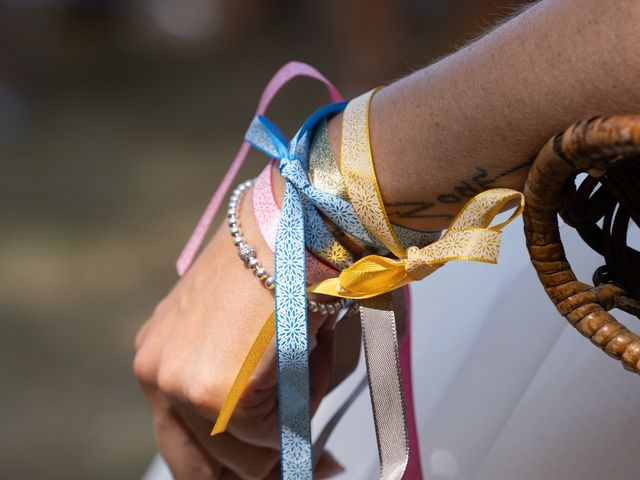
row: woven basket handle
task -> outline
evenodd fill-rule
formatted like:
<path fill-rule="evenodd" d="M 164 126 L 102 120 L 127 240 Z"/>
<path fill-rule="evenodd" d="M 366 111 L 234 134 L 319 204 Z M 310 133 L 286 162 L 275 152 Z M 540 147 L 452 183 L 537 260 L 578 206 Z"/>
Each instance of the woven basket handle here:
<path fill-rule="evenodd" d="M 615 319 L 608 311 L 617 305 L 627 302 L 628 298 L 623 290 L 612 284 L 593 286 L 578 281 L 567 259 L 559 234 L 557 216 L 564 206 L 575 175 L 581 171 L 598 178 L 605 174 L 608 168 L 623 160 L 640 156 L 640 115 L 626 115 L 604 118 L 598 117 L 572 125 L 565 132 L 550 139 L 537 156 L 529 174 L 525 187 L 526 206 L 523 215 L 525 234 L 531 261 L 546 292 L 558 310 L 577 330 L 610 356 L 621 361 L 625 369 L 640 373 L 640 338 Z"/>

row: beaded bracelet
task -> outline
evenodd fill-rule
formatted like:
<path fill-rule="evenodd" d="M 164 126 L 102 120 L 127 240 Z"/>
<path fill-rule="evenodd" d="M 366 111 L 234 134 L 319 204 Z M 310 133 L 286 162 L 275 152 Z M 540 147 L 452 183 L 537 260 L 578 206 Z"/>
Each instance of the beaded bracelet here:
<path fill-rule="evenodd" d="M 240 202 L 244 193 L 253 184 L 253 180 L 247 180 L 236 187 L 232 193 L 229 202 L 227 216 L 227 221 L 230 233 L 234 244 L 238 249 L 238 254 L 241 260 L 245 263 L 247 267 L 251 268 L 254 274 L 262 283 L 265 288 L 272 290 L 275 288 L 275 280 L 261 265 L 257 258 L 255 249 L 245 241 L 240 228 L 238 210 Z M 339 298 L 335 301 L 325 303 L 307 299 L 307 307 L 310 312 L 318 312 L 323 315 L 331 315 L 337 313 L 348 304 L 348 300 Z"/>

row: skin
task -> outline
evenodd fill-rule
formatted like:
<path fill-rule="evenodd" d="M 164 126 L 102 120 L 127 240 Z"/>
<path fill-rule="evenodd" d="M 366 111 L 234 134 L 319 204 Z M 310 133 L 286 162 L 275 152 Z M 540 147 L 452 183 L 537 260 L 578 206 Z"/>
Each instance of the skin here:
<path fill-rule="evenodd" d="M 277 478 L 277 468 L 279 441 L 277 425 L 277 382 L 274 341 L 263 358 L 235 411 L 227 431 L 212 438 L 209 433 L 237 372 L 261 326 L 273 309 L 273 292 L 260 286 L 253 274 L 237 257 L 237 251 L 226 228 L 221 228 L 190 269 L 164 300 L 159 303 L 150 319 L 140 328 L 135 340 L 136 353 L 133 367 L 151 409 L 158 448 L 177 479 L 213 478 L 218 479 L 250 479 Z M 316 409 L 329 386 L 332 354 L 332 323 L 320 314 L 309 314 L 312 387 L 312 409 Z M 264 242 L 252 215 L 250 198 L 246 197 L 241 204 L 240 219 L 245 237 L 250 238 L 259 259 L 267 271 L 273 271 L 273 256 Z M 341 469 L 328 453 L 319 466 L 319 478 Z M 224 319 L 246 319 L 230 326 Z"/>
<path fill-rule="evenodd" d="M 383 89 L 372 99 L 370 127 L 374 161 L 384 199 L 392 221 L 425 230 L 443 228 L 473 193 L 469 187 L 462 195 L 457 190 L 466 183 L 478 192 L 491 185 L 522 189 L 528 170 L 527 164 L 549 138 L 574 122 L 596 115 L 636 113 L 640 110 L 640 97 L 635 83 L 640 71 L 639 24 L 640 4 L 631 0 L 565 0 L 540 2 L 490 33 L 450 56 Z M 340 117 L 328 124 L 334 151 L 339 151 Z"/>
<path fill-rule="evenodd" d="M 640 3 L 634 0 L 547 0 L 539 3 L 458 52 L 379 91 L 372 100 L 370 126 L 374 162 L 389 215 L 394 222 L 425 230 L 443 229 L 468 198 L 491 185 L 522 189 L 531 159 L 548 138 L 575 121 L 595 115 L 640 112 L 640 99 L 635 80 L 640 77 Z M 137 335 L 134 369 L 150 405 L 159 449 L 177 479 L 251 479 L 278 478 L 276 386 L 274 346 L 267 352 L 225 433 L 213 439 L 207 435 L 247 351 L 273 306 L 272 293 L 264 289 L 239 260 L 226 228 L 222 226 L 190 270 L 159 305 Z M 324 317 L 311 316 L 310 325 L 313 398 L 314 409 L 328 388 L 330 366 L 331 324 Z M 242 227 L 264 266 L 273 272 L 273 257 L 261 239 L 245 200 L 241 214 Z M 338 115 L 329 122 L 329 135 L 337 159 L 339 152 L 341 119 Z M 323 460 L 318 478 L 339 471 L 339 465 L 327 455 Z M 276 192 L 282 194 L 282 181 L 276 177 Z"/>

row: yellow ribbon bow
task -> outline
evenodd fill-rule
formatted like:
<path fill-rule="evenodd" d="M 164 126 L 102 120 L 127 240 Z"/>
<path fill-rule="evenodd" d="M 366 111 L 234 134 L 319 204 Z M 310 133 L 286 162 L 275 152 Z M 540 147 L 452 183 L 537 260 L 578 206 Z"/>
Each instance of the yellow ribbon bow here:
<path fill-rule="evenodd" d="M 423 248 L 411 247 L 405 251 L 400 251 L 402 258 L 396 259 L 374 255 L 367 256 L 342 271 L 338 277 L 326 280 L 310 287 L 307 291 L 345 298 L 362 299 L 374 297 L 391 291 L 427 276 L 449 261 L 456 260 L 468 260 L 489 263 L 497 263 L 500 245 L 501 229 L 518 216 L 524 207 L 524 197 L 519 191 L 503 188 L 496 188 L 482 192 L 471 199 L 459 213 L 441 239 Z M 496 215 L 514 201 L 518 201 L 518 206 L 507 220 L 494 226 L 489 226 Z"/>

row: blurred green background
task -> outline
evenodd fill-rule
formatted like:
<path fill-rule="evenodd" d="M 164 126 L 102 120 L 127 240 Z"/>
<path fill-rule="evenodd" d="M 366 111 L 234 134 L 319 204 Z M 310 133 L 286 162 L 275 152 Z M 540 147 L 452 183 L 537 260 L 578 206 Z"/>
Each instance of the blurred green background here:
<path fill-rule="evenodd" d="M 264 84 L 282 64 L 294 58 L 315 65 L 349 96 L 398 77 L 454 49 L 511 12 L 511 0 L 333 0 L 324 2 L 272 0 L 160 0 L 136 1 L 0 0 L 0 479 L 87 479 L 140 478 L 155 451 L 149 416 L 131 370 L 134 333 L 177 278 L 172 264 L 240 143 Z M 325 100 L 322 88 L 302 79 L 286 89 L 268 115 L 292 134 L 297 123 Z M 263 159 L 253 156 L 240 178 L 256 174 Z"/>

